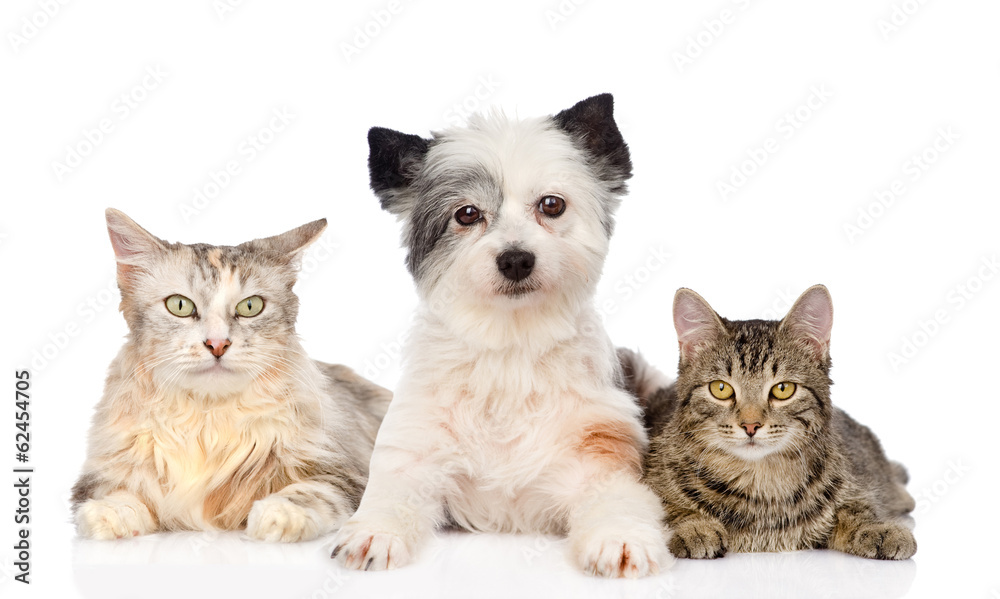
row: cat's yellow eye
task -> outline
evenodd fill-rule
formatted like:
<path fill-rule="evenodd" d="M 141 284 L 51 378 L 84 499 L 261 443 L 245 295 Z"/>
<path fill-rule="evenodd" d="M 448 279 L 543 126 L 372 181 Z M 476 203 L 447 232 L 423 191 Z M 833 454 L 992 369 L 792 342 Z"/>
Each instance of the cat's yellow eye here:
<path fill-rule="evenodd" d="M 254 317 L 261 313 L 264 307 L 264 300 L 259 296 L 251 296 L 239 302 L 236 307 L 236 314 L 243 317 Z"/>
<path fill-rule="evenodd" d="M 790 398 L 795 393 L 796 387 L 795 383 L 784 382 L 774 385 L 771 389 L 771 393 L 774 398 L 780 400 L 784 400 Z"/>
<path fill-rule="evenodd" d="M 723 400 L 731 399 L 734 393 L 732 386 L 720 380 L 715 380 L 708 385 L 711 393 L 716 399 Z"/>
<path fill-rule="evenodd" d="M 195 304 L 188 298 L 184 296 L 175 294 L 169 297 L 165 301 L 166 307 L 171 314 L 180 317 L 188 317 L 195 313 Z"/>

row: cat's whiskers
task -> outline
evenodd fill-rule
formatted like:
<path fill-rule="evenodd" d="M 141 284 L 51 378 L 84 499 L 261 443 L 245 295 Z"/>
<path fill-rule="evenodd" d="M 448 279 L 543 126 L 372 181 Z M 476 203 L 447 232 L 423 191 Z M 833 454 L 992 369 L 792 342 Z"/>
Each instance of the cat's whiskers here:
<path fill-rule="evenodd" d="M 127 393 L 133 390 L 132 387 L 139 377 L 146 375 L 153 376 L 153 370 L 166 362 L 170 360 L 170 356 L 164 356 L 149 363 L 140 360 L 129 375 L 120 381 L 116 381 L 116 388 L 113 395 L 108 398 L 114 403 L 124 398 Z"/>
<path fill-rule="evenodd" d="M 252 383 L 258 394 L 270 396 L 278 396 L 282 395 L 281 391 L 290 392 L 296 403 L 301 403 L 304 399 L 316 397 L 318 393 L 307 392 L 303 390 L 304 385 L 302 377 L 281 366 L 272 365 L 267 367 L 257 364 L 251 366 L 254 379 Z M 316 410 L 320 407 L 317 402 L 312 401 L 307 404 Z M 296 367 L 296 372 L 301 372 L 301 367 Z M 320 419 L 322 423 L 323 415 L 320 411 Z M 291 384 L 292 380 L 298 383 L 298 385 Z M 275 389 L 276 384 L 279 388 Z"/>
<path fill-rule="evenodd" d="M 316 384 L 314 378 L 305 375 L 301 362 L 290 359 L 278 353 L 274 353 L 268 349 L 257 352 L 257 355 L 273 362 L 267 366 L 286 377 L 290 378 L 300 384 L 302 387 L 318 393 L 320 390 Z M 268 375 L 268 368 L 261 366 L 263 370 L 262 375 Z M 289 353 L 297 353 L 304 356 L 303 352 L 293 352 Z M 291 367 L 295 371 L 289 370 L 284 367 Z"/>
<path fill-rule="evenodd" d="M 251 383 L 260 393 L 273 394 L 277 394 L 282 391 L 286 391 L 293 386 L 288 379 L 298 380 L 295 376 L 281 366 L 275 365 L 264 366 L 256 364 L 248 365 L 248 369 L 253 379 Z"/>
<path fill-rule="evenodd" d="M 706 426 L 697 428 L 670 432 L 665 431 L 659 435 L 664 438 L 691 434 L 708 431 L 715 430 L 716 427 L 712 426 Z"/>
<path fill-rule="evenodd" d="M 172 362 L 167 367 L 166 377 L 157 385 L 162 389 L 167 390 L 173 390 L 177 387 L 174 386 L 187 371 L 179 365 Z"/>

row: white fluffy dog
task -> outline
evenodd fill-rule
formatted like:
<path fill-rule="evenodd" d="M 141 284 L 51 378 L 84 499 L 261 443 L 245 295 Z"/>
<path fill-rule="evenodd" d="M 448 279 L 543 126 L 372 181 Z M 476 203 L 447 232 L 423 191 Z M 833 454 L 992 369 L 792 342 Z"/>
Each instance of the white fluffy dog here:
<path fill-rule="evenodd" d="M 467 128 L 450 128 L 427 139 L 377 127 L 369 131 L 371 184 L 385 209 L 402 219 L 408 266 L 422 301 L 406 348 L 404 374 L 376 439 L 369 482 L 358 510 L 338 534 L 333 555 L 351 569 L 387 569 L 408 563 L 422 539 L 447 522 L 474 531 L 566 533 L 573 559 L 583 570 L 602 576 L 643 577 L 669 565 L 658 498 L 640 482 L 641 460 L 647 441 L 636 400 L 621 389 L 621 371 L 613 348 L 592 305 L 613 228 L 613 215 L 632 170 L 628 149 L 615 123 L 611 95 L 591 97 L 554 116 L 515 121 L 498 114 L 474 117 Z"/>

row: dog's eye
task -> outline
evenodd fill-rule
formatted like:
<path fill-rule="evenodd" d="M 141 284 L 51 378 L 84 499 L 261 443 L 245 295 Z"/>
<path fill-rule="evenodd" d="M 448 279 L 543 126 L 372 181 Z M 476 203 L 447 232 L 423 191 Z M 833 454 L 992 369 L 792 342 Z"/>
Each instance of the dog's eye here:
<path fill-rule="evenodd" d="M 458 223 L 464 226 L 469 226 L 481 220 L 482 216 L 478 208 L 470 204 L 459 209 L 455 214 L 455 218 Z"/>
<path fill-rule="evenodd" d="M 538 207 L 539 211 L 550 217 L 556 217 L 561 215 L 565 211 L 566 205 L 565 200 L 561 197 L 549 195 L 542 198 L 539 202 Z"/>

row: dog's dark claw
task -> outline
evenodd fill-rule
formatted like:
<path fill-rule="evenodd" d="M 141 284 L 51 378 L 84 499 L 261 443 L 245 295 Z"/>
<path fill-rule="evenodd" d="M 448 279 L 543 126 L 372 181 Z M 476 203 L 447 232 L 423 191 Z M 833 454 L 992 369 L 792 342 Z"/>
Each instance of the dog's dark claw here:
<path fill-rule="evenodd" d="M 343 545 L 337 545 L 333 550 L 330 557 L 332 558 L 336 558 L 338 554 L 341 550 L 343 547 Z"/>
<path fill-rule="evenodd" d="M 373 563 L 374 558 L 369 558 L 368 562 L 366 563 L 365 570 L 368 571 L 372 565 Z"/>

